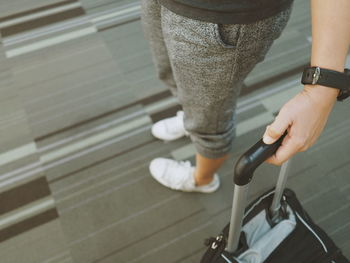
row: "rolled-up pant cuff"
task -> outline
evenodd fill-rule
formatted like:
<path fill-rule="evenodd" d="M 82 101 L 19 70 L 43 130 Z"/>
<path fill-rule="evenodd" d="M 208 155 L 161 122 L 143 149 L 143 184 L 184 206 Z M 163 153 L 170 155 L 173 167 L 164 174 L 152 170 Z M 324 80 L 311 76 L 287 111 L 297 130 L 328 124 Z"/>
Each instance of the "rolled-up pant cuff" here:
<path fill-rule="evenodd" d="M 232 146 L 232 145 L 223 149 L 217 150 L 210 149 L 204 148 L 200 146 L 195 144 L 196 151 L 202 156 L 203 156 L 209 159 L 218 159 L 227 155 L 231 152 Z"/>
<path fill-rule="evenodd" d="M 223 133 L 213 134 L 210 135 L 206 134 L 190 133 L 191 139 L 194 144 L 197 153 L 209 159 L 217 159 L 222 157 L 230 153 L 232 149 L 233 141 L 236 135 L 236 130 L 235 123 L 232 123 L 230 129 Z"/>

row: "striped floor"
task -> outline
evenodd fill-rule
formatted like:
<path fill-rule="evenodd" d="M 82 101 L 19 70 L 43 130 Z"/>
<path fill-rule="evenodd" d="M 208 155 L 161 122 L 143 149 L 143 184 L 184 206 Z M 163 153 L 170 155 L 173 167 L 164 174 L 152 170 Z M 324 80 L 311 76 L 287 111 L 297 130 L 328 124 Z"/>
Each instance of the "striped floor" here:
<path fill-rule="evenodd" d="M 128 0 L 13 0 L 0 3 L 0 223 L 0 248 L 1 262 L 8 263 L 93 263 L 132 263 L 136 262 L 197 263 L 204 250 L 203 239 L 217 233 L 228 220 L 232 195 L 232 168 L 237 157 L 260 138 L 266 125 L 272 121 L 276 112 L 292 96 L 302 89 L 299 80 L 301 68 L 309 62 L 310 36 L 309 8 L 307 1 L 296 0 L 291 20 L 281 38 L 277 40 L 264 62 L 258 65 L 245 81 L 245 88 L 238 104 L 238 119 L 237 136 L 231 158 L 219 171 L 222 182 L 221 190 L 211 195 L 188 194 L 171 191 L 158 184 L 149 176 L 148 165 L 153 158 L 161 156 L 194 161 L 194 148 L 188 138 L 169 143 L 158 142 L 150 134 L 150 126 L 156 121 L 174 114 L 180 107 L 170 93 L 156 78 L 148 46 L 143 37 L 139 19 L 140 6 L 138 1 Z M 294 158 L 289 183 L 313 218 L 324 228 L 346 255 L 350 257 L 350 171 L 349 101 L 336 105 L 324 132 L 315 146 Z M 278 168 L 264 164 L 258 171 L 250 193 L 250 200 L 274 185 Z"/>

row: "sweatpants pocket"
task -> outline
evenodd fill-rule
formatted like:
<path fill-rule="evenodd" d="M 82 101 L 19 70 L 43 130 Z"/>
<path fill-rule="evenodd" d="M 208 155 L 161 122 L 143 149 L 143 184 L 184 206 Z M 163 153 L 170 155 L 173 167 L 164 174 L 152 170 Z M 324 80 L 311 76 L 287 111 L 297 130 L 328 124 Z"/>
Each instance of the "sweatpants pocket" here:
<path fill-rule="evenodd" d="M 214 24 L 214 28 L 215 36 L 217 41 L 222 47 L 227 48 L 235 48 L 237 45 L 240 34 L 240 30 L 241 26 L 240 24 Z"/>

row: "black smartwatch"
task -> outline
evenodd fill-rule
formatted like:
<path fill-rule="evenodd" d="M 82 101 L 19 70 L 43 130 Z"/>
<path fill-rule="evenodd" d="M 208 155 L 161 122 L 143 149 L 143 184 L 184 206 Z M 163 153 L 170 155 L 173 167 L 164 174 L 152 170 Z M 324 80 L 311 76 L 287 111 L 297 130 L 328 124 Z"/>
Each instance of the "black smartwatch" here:
<path fill-rule="evenodd" d="M 308 67 L 304 69 L 301 81 L 302 84 L 307 84 L 316 85 L 316 84 L 332 88 L 340 89 L 340 92 L 337 98 L 338 101 L 342 101 L 350 96 L 350 70 L 345 68 L 344 73 L 332 70 L 322 68 L 318 67 Z"/>

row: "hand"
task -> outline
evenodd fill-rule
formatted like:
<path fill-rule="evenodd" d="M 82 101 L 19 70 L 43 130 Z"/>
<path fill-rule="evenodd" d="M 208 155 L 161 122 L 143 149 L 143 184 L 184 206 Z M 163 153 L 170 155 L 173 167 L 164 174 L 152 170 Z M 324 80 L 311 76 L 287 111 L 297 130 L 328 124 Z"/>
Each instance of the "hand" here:
<path fill-rule="evenodd" d="M 280 165 L 286 161 L 291 157 L 298 152 L 305 151 L 314 144 L 322 132 L 326 124 L 327 120 L 336 100 L 339 90 L 331 88 L 320 86 L 305 85 L 304 90 L 299 93 L 284 105 L 272 124 L 267 127 L 263 137 L 263 143 L 270 144 L 278 140 L 279 137 L 287 130 L 288 134 L 282 142 L 282 144 L 274 155 L 265 162 L 276 165 Z"/>

